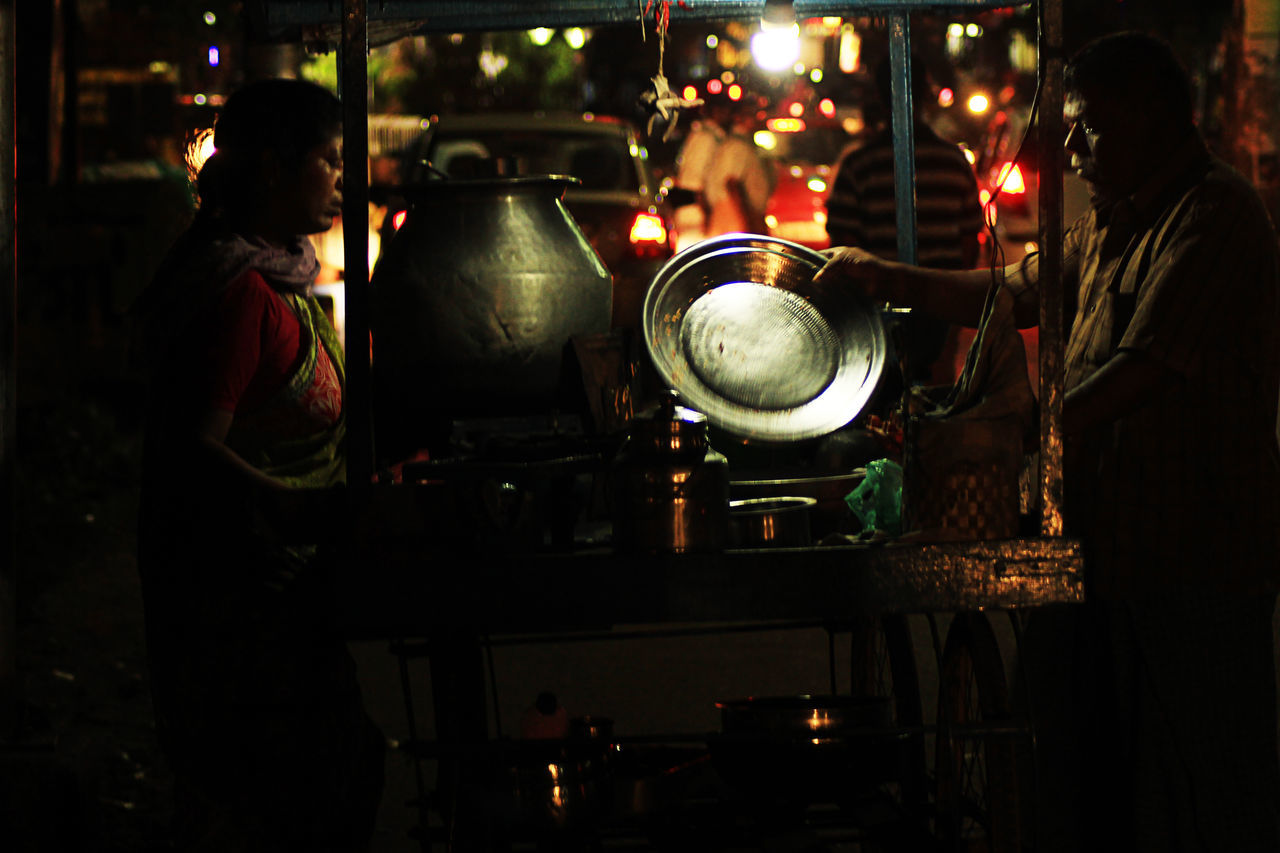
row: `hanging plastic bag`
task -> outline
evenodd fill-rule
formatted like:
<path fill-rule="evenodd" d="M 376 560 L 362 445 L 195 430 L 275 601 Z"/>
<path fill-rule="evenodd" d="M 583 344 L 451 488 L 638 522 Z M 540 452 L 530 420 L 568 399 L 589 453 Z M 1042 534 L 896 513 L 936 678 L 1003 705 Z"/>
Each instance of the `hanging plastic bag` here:
<path fill-rule="evenodd" d="M 846 504 L 863 525 L 863 535 L 880 531 L 894 537 L 901 534 L 902 520 L 901 512 L 903 473 L 900 465 L 889 459 L 878 459 L 867 464 L 865 478 L 855 489 L 844 498 Z"/>

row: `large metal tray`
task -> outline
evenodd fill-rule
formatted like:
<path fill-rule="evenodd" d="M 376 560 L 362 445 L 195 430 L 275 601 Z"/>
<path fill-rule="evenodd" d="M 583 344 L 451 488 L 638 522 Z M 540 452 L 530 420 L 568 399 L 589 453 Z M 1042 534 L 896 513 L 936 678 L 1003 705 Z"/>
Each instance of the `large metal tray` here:
<path fill-rule="evenodd" d="M 705 414 L 711 424 L 746 439 L 789 441 L 821 436 L 848 424 L 861 410 L 873 392 L 883 370 L 886 349 L 885 334 L 879 313 L 860 292 L 849 289 L 813 289 L 812 277 L 826 260 L 820 253 L 791 242 L 756 234 L 730 234 L 700 242 L 676 255 L 659 270 L 647 291 L 643 314 L 644 341 L 658 373 L 686 405 Z"/>

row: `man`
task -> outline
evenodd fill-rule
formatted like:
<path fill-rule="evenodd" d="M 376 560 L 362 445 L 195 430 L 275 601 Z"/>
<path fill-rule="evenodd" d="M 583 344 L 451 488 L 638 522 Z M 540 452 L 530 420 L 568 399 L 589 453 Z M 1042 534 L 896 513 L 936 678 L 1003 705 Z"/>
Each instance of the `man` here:
<path fill-rule="evenodd" d="M 1191 85 L 1167 44 L 1143 34 L 1121 32 L 1087 44 L 1067 66 L 1065 115 L 1071 165 L 1091 187 L 1092 208 L 1069 228 L 1064 240 L 1064 292 L 1073 321 L 1066 346 L 1064 419 L 1067 532 L 1084 542 L 1090 603 L 1069 613 L 1075 645 L 1062 648 L 1057 672 L 1028 660 L 1040 738 L 1040 805 L 1054 804 L 1041 815 L 1039 849 L 1274 851 L 1280 849 L 1272 616 L 1280 571 L 1280 467 L 1275 432 L 1280 366 L 1280 268 L 1275 231 L 1256 192 L 1243 178 L 1209 153 L 1193 124 Z M 956 322 L 971 322 L 978 314 L 990 273 L 927 270 L 888 262 L 860 249 L 834 248 L 817 279 L 825 286 L 852 281 L 875 296 L 931 310 Z M 1022 326 L 1035 323 L 1039 267 L 1034 256 L 1003 271 Z M 1039 680 L 1058 685 L 1061 696 L 1038 695 Z M 1051 786 L 1074 779 L 1080 787 L 1059 793 Z"/>
<path fill-rule="evenodd" d="M 707 213 L 706 236 L 711 237 L 734 232 L 767 233 L 765 210 L 773 188 L 773 174 L 752 138 L 758 122 L 756 99 L 746 94 L 741 100 L 730 105 L 727 134 L 717 147 L 705 175 L 704 196 Z"/>
<path fill-rule="evenodd" d="M 717 149 L 726 136 L 730 112 L 728 96 L 707 94 L 701 109 L 702 115 L 692 126 L 677 159 L 676 186 L 692 191 L 698 196 L 696 202 L 679 207 L 674 211 L 673 222 L 677 235 L 677 249 L 682 250 L 706 237 L 706 210 L 704 196 L 706 178 Z"/>
<path fill-rule="evenodd" d="M 921 266 L 948 269 L 972 269 L 978 261 L 978 237 L 985 224 L 973 168 L 957 145 L 940 138 L 924 119 L 924 106 L 933 96 L 923 61 L 911 56 L 917 206 L 917 261 Z M 882 258 L 897 260 L 896 202 L 894 176 L 894 140 L 888 116 L 891 103 L 891 66 L 887 57 L 876 66 L 875 81 L 885 121 L 866 139 L 852 144 L 841 155 L 827 205 L 827 230 L 832 246 L 858 246 Z M 916 380 L 947 383 L 955 377 L 945 373 L 949 365 L 941 364 L 936 372 L 931 368 L 943 352 L 949 330 L 947 322 L 920 311 L 913 312 L 907 331 L 912 377 Z"/>

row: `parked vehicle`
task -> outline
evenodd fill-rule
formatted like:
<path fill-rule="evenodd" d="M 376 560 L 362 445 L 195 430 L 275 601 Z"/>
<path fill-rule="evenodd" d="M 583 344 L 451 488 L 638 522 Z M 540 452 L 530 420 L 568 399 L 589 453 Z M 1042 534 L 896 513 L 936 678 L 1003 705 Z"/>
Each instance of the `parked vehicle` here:
<path fill-rule="evenodd" d="M 465 179 L 534 175 L 569 175 L 581 182 L 566 189 L 563 202 L 613 277 L 613 326 L 637 327 L 647 285 L 663 263 L 675 252 L 666 193 L 655 178 L 635 128 L 623 119 L 591 114 L 529 112 L 444 116 L 432 119 L 401 155 L 399 183 L 413 185 L 446 178 Z M 388 208 L 383 227 L 383 240 L 389 239 L 403 220 L 405 202 L 386 192 Z"/>
<path fill-rule="evenodd" d="M 988 218 L 994 224 L 1003 263 L 1011 263 L 1021 260 L 1025 255 L 1038 249 L 1039 233 L 1038 199 L 1039 189 L 1039 175 L 1032 157 L 1023 157 L 1017 163 L 1007 160 L 991 168 L 986 175 L 979 174 L 979 185 L 982 190 Z M 1071 171 L 1064 171 L 1063 176 L 1063 224 L 1068 226 L 1087 210 L 1089 203 L 1089 192 L 1086 184 Z"/>
<path fill-rule="evenodd" d="M 778 161 L 775 166 L 775 185 L 766 209 L 766 221 L 770 235 L 816 249 L 828 248 L 830 242 L 826 229 L 826 199 L 829 192 L 829 183 L 834 177 L 833 168 L 825 164 Z"/>
<path fill-rule="evenodd" d="M 826 229 L 826 201 L 841 151 L 852 140 L 841 123 L 833 118 L 812 114 L 806 119 L 791 115 L 773 117 L 766 122 L 766 139 L 771 145 L 770 154 L 775 163 L 774 188 L 766 210 L 766 221 L 771 235 L 817 249 L 824 249 L 830 244 Z"/>

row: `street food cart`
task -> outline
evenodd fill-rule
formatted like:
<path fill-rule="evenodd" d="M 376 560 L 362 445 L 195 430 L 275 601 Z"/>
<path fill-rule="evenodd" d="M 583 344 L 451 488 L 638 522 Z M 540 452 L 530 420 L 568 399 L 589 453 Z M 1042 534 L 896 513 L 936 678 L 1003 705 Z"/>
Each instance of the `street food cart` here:
<path fill-rule="evenodd" d="M 413 755 L 434 757 L 454 770 L 435 806 L 439 825 L 428 833 L 427 795 L 423 795 L 424 843 L 482 847 L 491 836 L 466 835 L 466 823 L 493 824 L 493 814 L 467 811 L 469 767 L 521 750 L 519 744 L 491 742 L 484 723 L 483 647 L 506 635 L 527 642 L 576 636 L 617 636 L 643 627 L 669 633 L 742 629 L 751 625 L 817 625 L 852 632 L 867 660 L 887 659 L 879 673 L 868 663 L 861 689 L 891 693 L 893 708 L 888 717 L 859 717 L 828 739 L 816 721 L 837 719 L 844 705 L 800 704 L 811 725 L 803 741 L 825 750 L 832 742 L 879 743 L 892 739 L 892 782 L 904 829 L 879 840 L 888 849 L 919 849 L 920 832 L 963 849 L 1016 850 L 1030 840 L 1020 833 L 1016 753 L 1030 745 L 1033 721 L 1013 713 L 1000 655 L 987 614 L 1084 600 L 1081 545 L 1062 536 L 1061 406 L 1063 393 L 1060 182 L 1039 183 L 1042 297 L 1040 308 L 1039 468 L 1031 483 L 1039 531 L 1023 537 L 943 542 L 882 541 L 766 548 L 741 547 L 643 552 L 565 536 L 523 541 L 513 528 L 486 527 L 465 511 L 469 499 L 492 504 L 494 484 L 518 495 L 531 482 L 530 501 L 556 502 L 557 486 L 592 466 L 579 455 L 488 460 L 482 468 L 438 465 L 413 482 L 374 485 L 371 367 L 364 347 L 349 348 L 348 407 L 354 536 L 337 589 L 352 636 L 390 638 L 398 655 L 429 654 L 436 697 L 435 738 L 411 731 L 401 745 Z M 362 222 L 367 208 L 366 61 L 370 35 L 640 23 L 646 6 L 633 0 L 543 0 L 452 2 L 432 0 L 296 0 L 264 4 L 260 26 L 273 37 L 324 43 L 337 48 L 345 112 L 346 222 Z M 915 260 L 915 208 L 909 70 L 912 10 L 977 10 L 1011 5 L 987 0 L 865 0 L 861 2 L 692 0 L 668 5 L 671 20 L 756 19 L 783 6 L 797 17 L 849 14 L 883 15 L 889 26 L 894 101 L 891 119 L 900 144 L 894 160 L 900 258 Z M 585 739 L 579 731 L 533 755 L 552 778 L 536 789 L 563 812 L 601 783 L 598 768 L 609 752 L 673 738 L 616 739 L 593 730 Z M 1060 0 L 1040 0 L 1039 163 L 1046 176 L 1061 173 L 1062 29 Z M 935 635 L 933 652 L 940 658 L 936 719 L 926 719 L 904 619 L 907 614 L 949 613 L 945 637 Z M 363 341 L 370 326 L 366 237 L 361 229 L 347 230 L 346 339 Z M 561 846 L 597 848 L 624 835 L 594 811 L 587 840 L 554 823 Z M 778 731 L 767 724 L 735 732 L 739 741 L 777 746 Z M 642 800 L 640 783 L 689 767 L 685 763 L 631 779 L 630 801 Z M 823 779 L 823 769 L 803 763 L 775 770 Z M 603 738 L 607 753 L 572 753 Z"/>

